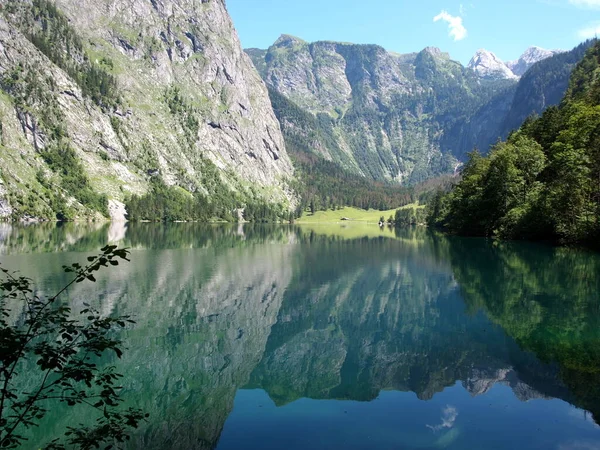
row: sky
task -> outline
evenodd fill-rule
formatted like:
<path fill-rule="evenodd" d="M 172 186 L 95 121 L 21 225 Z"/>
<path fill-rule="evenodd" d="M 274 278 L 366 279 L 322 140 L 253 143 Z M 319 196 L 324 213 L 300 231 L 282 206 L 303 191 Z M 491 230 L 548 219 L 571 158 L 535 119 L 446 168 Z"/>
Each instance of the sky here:
<path fill-rule="evenodd" d="M 428 46 L 435 46 L 449 53 L 452 58 L 466 64 L 478 49 L 483 48 L 493 52 L 504 61 L 516 59 L 529 47 L 534 45 L 548 49 L 571 49 L 585 39 L 600 33 L 600 0 L 467 0 L 461 1 L 421 0 L 225 0 L 244 47 L 268 48 L 281 34 L 290 34 L 308 41 L 327 40 L 380 45 L 390 51 L 405 53 L 419 51 Z"/>

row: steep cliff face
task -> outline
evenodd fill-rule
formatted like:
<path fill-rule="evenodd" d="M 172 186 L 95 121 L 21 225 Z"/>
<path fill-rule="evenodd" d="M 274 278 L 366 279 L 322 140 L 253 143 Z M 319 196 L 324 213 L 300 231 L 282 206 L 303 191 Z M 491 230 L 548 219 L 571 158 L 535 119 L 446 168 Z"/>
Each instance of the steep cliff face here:
<path fill-rule="evenodd" d="M 5 216 L 16 208 L 18 215 L 48 215 L 49 194 L 36 197 L 36 207 L 24 207 L 35 185 L 42 194 L 56 185 L 64 187 L 57 195 L 82 214 L 91 214 L 96 208 L 68 192 L 55 165 L 49 164 L 46 153 L 55 146 L 71 148 L 89 181 L 90 189 L 121 202 L 127 194 L 145 192 L 150 176 L 159 176 L 169 185 L 177 185 L 191 192 L 212 194 L 209 179 L 216 165 L 222 183 L 243 196 L 265 198 L 271 202 L 293 203 L 293 196 L 286 184 L 293 173 L 278 122 L 271 107 L 265 85 L 242 49 L 223 0 L 117 0 L 58 0 L 55 5 L 44 0 L 20 1 L 8 0 L 0 15 L 0 72 L 2 91 L 0 107 L 3 135 L 3 157 L 1 164 L 5 192 L 1 210 Z M 35 174 L 40 171 L 47 172 L 48 181 L 44 183 Z M 14 165 L 19 164 L 16 173 L 5 174 Z M 20 158 L 26 160 L 26 165 L 14 161 Z"/>
<path fill-rule="evenodd" d="M 504 62 L 493 53 L 484 49 L 479 49 L 469 63 L 467 67 L 474 71 L 483 78 L 494 79 L 516 79 L 522 76 L 535 64 L 562 52 L 555 50 L 547 50 L 536 46 L 532 46 L 527 49 L 517 60 Z"/>
<path fill-rule="evenodd" d="M 309 44 L 295 37 L 282 35 L 264 56 L 267 67 L 266 78 L 268 84 L 300 106 L 314 113 L 321 112 L 335 112 L 336 108 L 338 114 L 348 109 L 353 98 L 353 91 L 359 91 L 363 94 L 361 98 L 368 102 L 373 102 L 375 97 L 380 101 L 389 101 L 393 93 L 400 94 L 409 92 L 410 85 L 391 55 L 382 48 L 374 45 L 356 45 L 331 42 L 320 42 Z"/>

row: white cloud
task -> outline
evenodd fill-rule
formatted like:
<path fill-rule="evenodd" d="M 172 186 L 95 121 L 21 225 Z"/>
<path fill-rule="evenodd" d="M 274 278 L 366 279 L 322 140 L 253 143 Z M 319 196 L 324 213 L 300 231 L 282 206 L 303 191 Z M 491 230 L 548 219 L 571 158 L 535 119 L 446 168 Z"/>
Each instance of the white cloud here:
<path fill-rule="evenodd" d="M 434 17 L 433 21 L 436 22 L 440 21 L 440 20 L 448 23 L 449 31 L 449 35 L 456 41 L 464 40 L 467 36 L 467 30 L 463 24 L 463 18 L 458 16 L 453 16 L 443 9 L 440 14 Z"/>
<path fill-rule="evenodd" d="M 583 8 L 594 9 L 600 9 L 600 0 L 569 0 L 569 3 L 575 6 Z"/>
<path fill-rule="evenodd" d="M 579 30 L 577 34 L 578 34 L 579 38 L 584 39 L 589 39 L 597 37 L 595 36 L 600 36 L 600 22 L 594 22 L 583 28 Z"/>
<path fill-rule="evenodd" d="M 458 411 L 454 406 L 447 405 L 442 411 L 441 424 L 433 426 L 431 425 L 425 425 L 430 429 L 435 432 L 439 431 L 445 428 L 452 428 L 454 425 L 458 416 Z"/>

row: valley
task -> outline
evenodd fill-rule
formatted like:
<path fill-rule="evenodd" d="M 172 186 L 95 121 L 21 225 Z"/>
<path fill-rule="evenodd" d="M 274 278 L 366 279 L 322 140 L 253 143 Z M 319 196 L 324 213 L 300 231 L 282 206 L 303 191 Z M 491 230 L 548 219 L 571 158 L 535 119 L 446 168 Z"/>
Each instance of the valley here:
<path fill-rule="evenodd" d="M 592 21 L 600 2 L 579 0 L 447 3 L 388 0 L 302 0 L 0 0 L 0 447 L 9 449 L 306 450 L 600 449 L 600 155 L 600 23 Z"/>
<path fill-rule="evenodd" d="M 0 12 L 0 122 L 2 126 L 0 164 L 0 216 L 6 220 L 118 220 L 285 221 L 302 216 L 312 203 L 325 210 L 347 206 L 387 211 L 416 201 L 427 192 L 452 182 L 474 147 L 486 152 L 491 144 L 506 137 L 528 117 L 558 103 L 566 90 L 570 73 L 590 42 L 566 53 L 531 47 L 517 60 L 504 64 L 488 51 L 479 51 L 466 67 L 433 46 L 411 54 L 395 54 L 378 46 L 331 42 L 309 42 L 284 34 L 268 50 L 248 49 L 244 52 L 223 0 L 171 0 L 148 4 L 138 0 L 130 10 L 127 2 L 75 2 L 71 0 L 8 0 Z M 84 17 L 76 13 L 81 7 L 91 12 Z"/>

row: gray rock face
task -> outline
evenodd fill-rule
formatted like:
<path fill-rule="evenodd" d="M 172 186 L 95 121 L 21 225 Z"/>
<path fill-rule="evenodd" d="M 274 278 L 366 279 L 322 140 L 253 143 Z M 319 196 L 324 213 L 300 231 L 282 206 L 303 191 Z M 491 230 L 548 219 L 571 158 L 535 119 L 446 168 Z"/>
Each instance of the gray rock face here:
<path fill-rule="evenodd" d="M 250 195 L 247 186 L 253 186 L 254 193 L 272 202 L 294 203 L 295 199 L 286 183 L 293 173 L 278 122 L 273 112 L 264 83 L 243 51 L 223 0 L 158 0 L 150 2 L 139 0 L 58 0 L 56 4 L 82 42 L 91 63 L 115 75 L 122 106 L 113 111 L 100 108 L 86 97 L 75 80 L 51 61 L 26 38 L 19 24 L 19 12 L 0 14 L 0 77 L 25 63 L 37 77 L 52 79 L 56 88 L 53 94 L 64 122 L 69 141 L 81 160 L 96 190 L 120 201 L 129 193 L 141 193 L 147 189 L 149 171 L 158 171 L 167 184 L 176 184 L 192 191 L 204 189 L 202 159 L 210 160 L 217 166 L 223 179 L 233 190 Z M 39 133 L 34 125 L 40 121 L 39 116 L 19 117 L 21 138 L 2 143 L 13 153 L 24 152 L 34 165 L 44 167 L 36 152 L 45 145 L 43 129 Z M 183 118 L 168 105 L 168 90 L 176 88 L 189 111 L 188 117 Z M 6 112 L 1 121 L 14 122 L 13 99 L 2 97 Z M 20 182 L 11 179 L 8 183 L 13 191 L 26 190 Z M 30 3 L 8 0 L 26 8 Z M 34 178 L 25 173 L 22 178 Z"/>
<path fill-rule="evenodd" d="M 502 368 L 495 370 L 473 368 L 469 378 L 462 382 L 464 388 L 474 396 L 484 395 L 495 385 L 499 383 L 507 386 L 511 388 L 518 399 L 525 402 L 534 399 L 541 399 L 548 398 L 521 380 L 516 372 L 511 368 Z"/>
<path fill-rule="evenodd" d="M 507 76 L 482 80 L 480 76 L 456 62 L 438 48 L 429 47 L 418 53 L 403 55 L 393 54 L 376 45 L 357 45 L 333 42 L 308 43 L 298 38 L 283 34 L 267 51 L 252 49 L 247 51 L 269 87 L 292 103 L 286 106 L 276 101 L 276 112 L 288 139 L 305 143 L 305 149 L 337 163 L 352 172 L 379 180 L 413 183 L 444 173 L 454 173 L 458 163 L 455 157 L 467 153 L 458 147 L 462 139 L 450 134 L 456 125 L 468 123 L 471 115 L 488 101 L 500 87 L 497 83 L 515 82 L 516 76 L 508 76 L 510 70 L 504 66 Z M 311 122 L 310 115 L 300 120 L 297 113 L 288 114 L 293 104 L 318 119 L 318 131 L 307 129 L 306 123 Z"/>
<path fill-rule="evenodd" d="M 535 46 L 531 46 L 517 60 L 504 62 L 493 53 L 484 49 L 478 50 L 467 66 L 473 70 L 481 77 L 485 79 L 514 79 L 522 76 L 536 63 L 562 52 L 557 50 L 548 50 Z"/>
<path fill-rule="evenodd" d="M 267 65 L 266 78 L 268 84 L 291 99 L 300 106 L 315 112 L 331 110 L 337 106 L 347 105 L 351 99 L 352 88 L 346 76 L 346 60 L 336 50 L 336 44 L 330 43 L 320 43 L 316 45 L 312 45 L 292 36 L 283 35 L 275 43 L 266 55 L 265 61 Z"/>
<path fill-rule="evenodd" d="M 348 170 L 377 180 L 390 180 L 409 183 L 416 182 L 440 173 L 453 171 L 455 161 L 451 154 L 442 150 L 438 144 L 445 126 L 440 122 L 456 116 L 455 105 L 443 98 L 451 86 L 465 102 L 479 101 L 473 93 L 480 89 L 478 78 L 437 48 L 428 48 L 417 54 L 403 55 L 393 54 L 376 45 L 358 45 L 334 42 L 322 42 L 308 43 L 295 37 L 283 35 L 266 52 L 254 49 L 248 51 L 266 82 L 273 90 L 298 107 L 319 118 L 320 133 L 310 133 L 294 115 L 288 116 L 284 107 L 275 109 L 289 139 L 305 140 L 307 149 L 336 162 Z M 320 139 L 324 134 L 330 137 L 326 140 Z"/>
<path fill-rule="evenodd" d="M 6 218 L 11 216 L 12 212 L 12 208 L 10 204 L 6 198 L 6 194 L 7 194 L 6 190 L 2 184 L 0 184 L 0 217 L 2 218 Z"/>
<path fill-rule="evenodd" d="M 191 0 L 166 0 L 153 2 L 131 1 L 59 0 L 58 3 L 81 30 L 88 30 L 92 36 L 99 36 L 133 59 L 138 59 L 149 51 L 144 41 L 151 40 L 155 46 L 150 52 L 150 68 L 141 76 L 154 87 L 178 82 L 190 97 L 205 101 L 209 104 L 198 135 L 199 150 L 205 150 L 212 154 L 212 159 L 221 166 L 235 168 L 243 178 L 264 185 L 275 184 L 278 177 L 291 175 L 292 169 L 287 157 L 277 121 L 271 109 L 266 90 L 248 58 L 242 50 L 235 30 L 222 0 L 195 1 Z M 131 30 L 140 32 L 134 42 L 129 42 Z M 86 15 L 77 14 L 82 9 L 87 11 Z M 143 87 L 137 94 L 145 94 Z M 247 157 L 252 152 L 257 158 Z"/>
<path fill-rule="evenodd" d="M 348 109 L 356 91 L 364 91 L 367 101 L 389 102 L 394 93 L 399 95 L 408 93 L 412 87 L 394 57 L 378 45 L 357 45 L 332 42 L 318 42 L 309 44 L 296 37 L 282 35 L 268 51 L 265 57 L 266 65 L 266 80 L 268 84 L 297 104 L 313 112 L 330 112 L 336 108 L 343 110 Z"/>
<path fill-rule="evenodd" d="M 485 79 L 495 80 L 504 79 L 516 79 L 517 77 L 508 66 L 493 53 L 484 49 L 479 49 L 469 63 L 467 67 L 477 73 L 481 77 Z"/>

